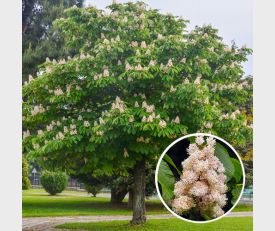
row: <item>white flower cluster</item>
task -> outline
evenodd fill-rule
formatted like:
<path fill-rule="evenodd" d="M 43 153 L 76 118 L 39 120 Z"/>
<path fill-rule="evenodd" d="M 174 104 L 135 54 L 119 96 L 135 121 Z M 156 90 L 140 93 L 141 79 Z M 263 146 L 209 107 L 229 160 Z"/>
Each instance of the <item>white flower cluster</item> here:
<path fill-rule="evenodd" d="M 178 215 L 189 210 L 194 207 L 202 214 L 208 215 L 213 218 L 221 216 L 225 212 L 221 209 L 226 205 L 227 198 L 226 195 L 227 187 L 225 183 L 226 177 L 224 173 L 225 171 L 223 164 L 220 161 L 214 154 L 216 141 L 211 137 L 206 138 L 206 145 L 204 138 L 198 135 L 194 143 L 190 144 L 187 151 L 190 156 L 182 162 L 183 170 L 180 182 L 176 182 L 174 190 L 175 199 L 172 202 L 172 208 Z"/>
<path fill-rule="evenodd" d="M 23 131 L 23 139 L 24 139 L 30 136 L 30 131 L 28 129 L 27 131 Z"/>
<path fill-rule="evenodd" d="M 126 71 L 133 70 L 139 71 L 148 70 L 148 67 L 142 67 L 141 64 L 139 64 L 136 66 L 131 66 L 126 60 L 125 65 L 125 69 Z"/>
<path fill-rule="evenodd" d="M 150 138 L 145 138 L 142 136 L 140 137 L 139 137 L 135 140 L 138 142 L 149 143 L 150 142 Z"/>
<path fill-rule="evenodd" d="M 115 101 L 116 102 L 112 103 L 112 109 L 118 109 L 120 113 L 124 112 L 125 110 L 125 106 L 123 102 L 124 101 L 120 101 L 122 100 L 117 96 Z"/>
<path fill-rule="evenodd" d="M 39 105 L 34 106 L 33 110 L 31 111 L 31 115 L 33 115 L 33 116 L 38 114 L 41 113 L 45 112 L 45 110 L 43 106 L 44 105 L 39 104 Z"/>
<path fill-rule="evenodd" d="M 194 84 L 199 85 L 201 81 L 202 76 L 200 73 L 195 80 L 194 83 Z"/>
<path fill-rule="evenodd" d="M 58 88 L 54 90 L 54 94 L 55 96 L 59 96 L 64 94 L 63 90 L 60 88 Z"/>
<path fill-rule="evenodd" d="M 90 125 L 89 121 L 84 121 L 83 125 L 85 126 L 83 127 L 87 127 L 85 128 L 90 127 Z"/>
<path fill-rule="evenodd" d="M 180 124 L 180 120 L 179 116 L 175 116 L 177 117 L 171 121 L 173 123 Z"/>
<path fill-rule="evenodd" d="M 139 45 L 137 41 L 132 41 L 130 45 L 130 46 L 134 48 L 134 47 L 138 47 Z M 146 48 L 147 46 L 146 42 L 144 41 L 143 40 L 140 44 L 141 49 L 142 48 Z"/>
<path fill-rule="evenodd" d="M 220 121 L 225 119 L 229 119 L 229 118 L 233 120 L 235 120 L 237 116 L 237 115 L 241 114 L 240 110 L 236 109 L 238 110 L 236 110 L 230 114 L 228 113 L 222 115 L 219 119 Z"/>
<path fill-rule="evenodd" d="M 145 108 L 147 113 L 151 113 L 155 110 L 155 106 L 153 105 L 148 105 L 146 101 L 143 101 L 142 104 L 142 108 Z"/>
<path fill-rule="evenodd" d="M 238 84 L 234 83 L 228 84 L 227 85 L 223 84 L 218 84 L 216 83 L 212 84 L 212 91 L 215 92 L 218 90 L 220 91 L 227 90 L 235 89 L 239 90 L 243 90 L 243 89 L 248 87 L 249 86 L 247 82 L 245 81 L 243 82 Z"/>
<path fill-rule="evenodd" d="M 104 132 L 102 131 L 98 131 L 97 130 L 96 135 L 101 136 L 105 135 L 104 134 Z"/>
<path fill-rule="evenodd" d="M 57 133 L 55 138 L 58 140 L 63 140 L 65 137 L 63 133 L 61 132 L 59 132 Z"/>
<path fill-rule="evenodd" d="M 205 128 L 211 129 L 213 127 L 213 123 L 212 122 L 208 122 L 205 124 Z"/>
<path fill-rule="evenodd" d="M 103 69 L 103 73 L 98 74 L 94 75 L 94 80 L 96 80 L 100 79 L 104 77 L 109 77 L 110 75 L 108 67 L 106 67 Z"/>
<path fill-rule="evenodd" d="M 70 135 L 77 135 L 77 131 L 76 126 L 75 124 L 71 124 L 70 127 L 71 131 L 70 129 Z"/>

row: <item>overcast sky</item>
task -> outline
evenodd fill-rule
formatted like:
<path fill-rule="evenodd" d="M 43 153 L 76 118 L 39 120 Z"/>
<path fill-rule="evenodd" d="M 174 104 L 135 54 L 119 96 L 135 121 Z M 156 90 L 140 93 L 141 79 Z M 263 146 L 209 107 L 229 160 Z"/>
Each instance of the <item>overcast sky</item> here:
<path fill-rule="evenodd" d="M 223 37 L 226 43 L 230 43 L 233 39 L 238 46 L 246 45 L 247 47 L 252 48 L 253 43 L 252 41 L 253 33 L 252 29 L 253 25 L 252 12 L 252 0 L 201 0 L 145 0 L 143 1 L 152 8 L 158 9 L 162 12 L 169 12 L 178 16 L 182 16 L 186 19 L 191 20 L 188 29 L 192 29 L 196 25 L 210 24 L 219 30 L 219 34 Z M 113 0 L 85 0 L 86 5 L 89 3 L 102 9 L 111 4 Z M 243 64 L 246 75 L 252 74 L 252 56 L 250 56 L 248 61 Z M 129 0 L 117 0 L 118 3 L 129 2 Z"/>

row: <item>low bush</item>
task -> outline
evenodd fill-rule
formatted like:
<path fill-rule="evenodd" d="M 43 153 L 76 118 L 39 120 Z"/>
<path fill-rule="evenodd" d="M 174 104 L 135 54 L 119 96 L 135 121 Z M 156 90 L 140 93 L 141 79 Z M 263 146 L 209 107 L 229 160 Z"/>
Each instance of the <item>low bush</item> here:
<path fill-rule="evenodd" d="M 41 175 L 41 184 L 46 191 L 51 195 L 56 195 L 57 193 L 61 193 L 66 187 L 67 186 L 68 176 L 63 172 L 59 172 L 43 171 Z"/>
<path fill-rule="evenodd" d="M 100 192 L 103 187 L 102 185 L 95 185 L 85 184 L 85 188 L 87 192 L 91 194 L 95 197 L 96 197 L 96 195 Z"/>

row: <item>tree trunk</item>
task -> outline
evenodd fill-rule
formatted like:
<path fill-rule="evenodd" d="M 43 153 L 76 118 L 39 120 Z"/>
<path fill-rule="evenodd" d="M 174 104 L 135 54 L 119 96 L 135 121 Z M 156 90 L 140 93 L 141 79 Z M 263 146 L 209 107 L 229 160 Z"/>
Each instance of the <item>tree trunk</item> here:
<path fill-rule="evenodd" d="M 134 169 L 134 176 L 133 195 L 133 215 L 131 223 L 132 225 L 136 225 L 141 224 L 146 222 L 146 218 L 145 213 L 146 212 L 145 207 L 145 160 L 143 159 L 135 164 Z"/>
<path fill-rule="evenodd" d="M 133 206 L 133 190 L 130 190 L 129 193 L 128 204 L 128 208 L 131 208 L 132 210 Z"/>
<path fill-rule="evenodd" d="M 111 189 L 111 203 L 118 204 L 122 202 L 126 195 L 127 194 L 127 190 L 118 191 L 114 189 Z"/>

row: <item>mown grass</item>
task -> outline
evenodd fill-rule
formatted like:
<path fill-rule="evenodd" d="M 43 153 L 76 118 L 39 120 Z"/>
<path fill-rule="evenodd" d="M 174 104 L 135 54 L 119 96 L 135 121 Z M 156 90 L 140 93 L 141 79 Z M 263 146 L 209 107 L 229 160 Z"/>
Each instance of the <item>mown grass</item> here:
<path fill-rule="evenodd" d="M 220 220 L 211 223 L 201 224 L 196 224 L 183 221 L 179 219 L 171 218 L 173 219 L 165 219 L 149 220 L 146 224 L 137 226 L 133 226 L 129 225 L 129 221 L 123 221 L 101 222 L 79 223 L 69 223 L 57 226 L 57 228 L 74 230 L 81 230 L 104 231 L 125 231 L 123 230 L 132 231 L 169 231 L 230 231 L 253 231 L 253 221 L 252 217 L 231 217 L 229 218 L 223 218 Z"/>
<path fill-rule="evenodd" d="M 23 208 L 22 211 L 23 217 L 35 217 L 58 216 L 67 216 L 90 215 L 131 215 L 132 211 L 127 206 L 127 199 L 124 200 L 122 204 L 118 205 L 114 205 L 109 202 L 111 198 L 103 197 L 93 197 L 87 196 L 87 193 L 83 192 L 69 191 L 65 191 L 60 194 L 56 196 L 50 196 L 42 189 L 33 189 L 29 190 L 23 191 L 23 195 L 22 204 Z M 147 214 L 158 214 L 169 213 L 164 207 L 159 200 L 149 200 L 146 202 Z M 233 211 L 252 211 L 253 208 L 251 206 L 243 205 L 238 205 Z"/>

